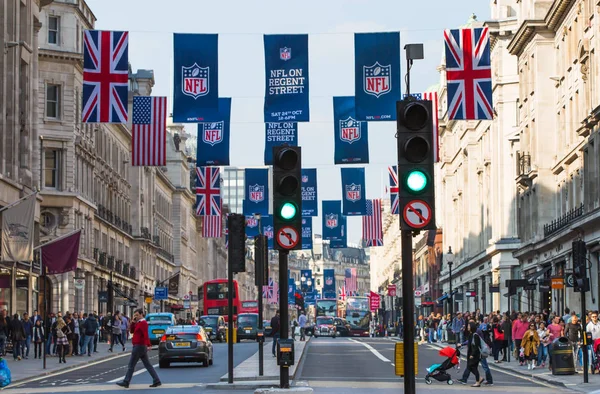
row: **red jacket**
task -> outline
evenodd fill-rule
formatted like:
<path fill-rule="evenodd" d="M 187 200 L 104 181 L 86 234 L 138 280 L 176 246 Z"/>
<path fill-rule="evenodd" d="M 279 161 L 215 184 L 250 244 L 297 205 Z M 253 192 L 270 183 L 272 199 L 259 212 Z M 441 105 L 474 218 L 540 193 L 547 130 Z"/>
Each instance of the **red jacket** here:
<path fill-rule="evenodd" d="M 140 320 L 131 324 L 130 330 L 133 335 L 132 339 L 132 343 L 135 347 L 137 345 L 146 346 L 152 346 L 149 338 L 148 329 L 148 322 L 144 319 Z"/>

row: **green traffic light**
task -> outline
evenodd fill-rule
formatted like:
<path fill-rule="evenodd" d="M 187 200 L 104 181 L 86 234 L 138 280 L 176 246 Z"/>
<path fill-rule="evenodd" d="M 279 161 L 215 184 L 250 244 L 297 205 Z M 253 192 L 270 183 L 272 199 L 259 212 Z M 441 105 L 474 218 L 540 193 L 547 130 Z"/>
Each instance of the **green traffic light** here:
<path fill-rule="evenodd" d="M 297 209 L 296 207 L 293 203 L 289 202 L 286 202 L 281 206 L 280 211 L 280 217 L 285 220 L 289 220 L 294 219 L 297 213 Z"/>
<path fill-rule="evenodd" d="M 418 193 L 424 190 L 427 185 L 428 181 L 427 177 L 423 171 L 417 170 L 412 170 L 406 178 L 406 185 L 409 190 L 414 193 Z"/>

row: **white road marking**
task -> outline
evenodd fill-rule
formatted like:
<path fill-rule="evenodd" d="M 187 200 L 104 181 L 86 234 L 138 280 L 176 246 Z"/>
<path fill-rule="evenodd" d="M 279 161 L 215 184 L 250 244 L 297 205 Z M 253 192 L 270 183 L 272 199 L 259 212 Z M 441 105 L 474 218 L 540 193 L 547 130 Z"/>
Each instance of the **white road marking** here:
<path fill-rule="evenodd" d="M 374 348 L 370 345 L 367 343 L 362 342 L 355 340 L 351 338 L 347 338 L 349 341 L 361 344 L 371 351 L 373 354 L 381 360 L 385 362 L 390 362 L 391 364 L 391 360 L 390 360 L 385 357 Z"/>
<path fill-rule="evenodd" d="M 115 383 L 121 381 L 126 377 L 124 376 L 108 381 L 107 383 Z M 144 368 L 141 369 L 133 373 L 132 377 L 148 371 Z M 157 363 L 152 366 L 154 368 L 156 368 L 160 365 Z"/>

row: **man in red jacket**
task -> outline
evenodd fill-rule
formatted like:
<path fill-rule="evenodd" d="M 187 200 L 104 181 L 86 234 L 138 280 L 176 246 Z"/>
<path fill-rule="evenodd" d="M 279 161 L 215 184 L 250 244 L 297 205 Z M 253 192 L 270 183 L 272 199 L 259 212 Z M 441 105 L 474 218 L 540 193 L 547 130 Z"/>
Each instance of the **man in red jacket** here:
<path fill-rule="evenodd" d="M 118 386 L 128 388 L 136 366 L 137 362 L 141 359 L 144 366 L 153 378 L 153 382 L 149 387 L 156 387 L 161 386 L 161 382 L 156 372 L 148 358 L 148 350 L 152 349 L 148 333 L 148 324 L 144 318 L 144 313 L 142 309 L 137 309 L 134 313 L 130 330 L 133 335 L 132 340 L 132 344 L 133 346 L 126 375 L 123 381 L 117 383 Z"/>

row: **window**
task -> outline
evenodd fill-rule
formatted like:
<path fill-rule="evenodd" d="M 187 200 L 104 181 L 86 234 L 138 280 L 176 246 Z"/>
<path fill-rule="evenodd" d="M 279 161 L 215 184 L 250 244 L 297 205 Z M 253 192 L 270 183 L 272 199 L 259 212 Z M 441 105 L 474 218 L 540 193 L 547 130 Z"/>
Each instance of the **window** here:
<path fill-rule="evenodd" d="M 58 177 L 59 173 L 59 154 L 58 150 L 46 150 L 44 160 L 44 183 L 46 187 L 58 188 L 59 181 Z"/>
<path fill-rule="evenodd" d="M 60 85 L 52 84 L 47 84 L 46 89 L 46 118 L 59 119 L 60 117 Z"/>
<path fill-rule="evenodd" d="M 59 38 L 60 22 L 60 18 L 56 16 L 50 16 L 48 20 L 48 43 L 51 44 L 59 45 Z"/>

